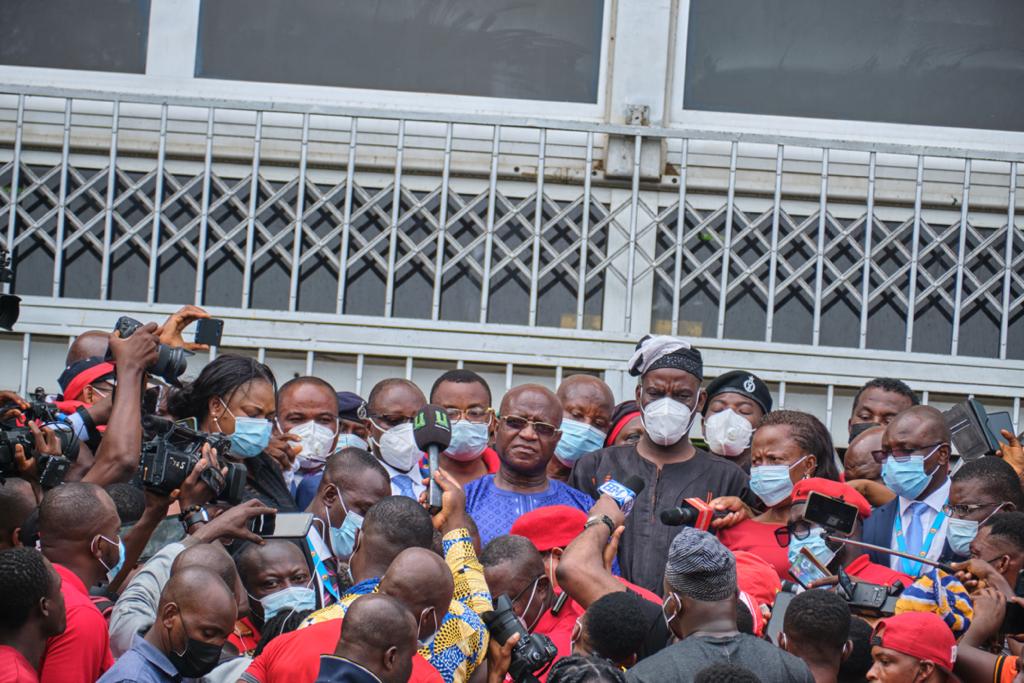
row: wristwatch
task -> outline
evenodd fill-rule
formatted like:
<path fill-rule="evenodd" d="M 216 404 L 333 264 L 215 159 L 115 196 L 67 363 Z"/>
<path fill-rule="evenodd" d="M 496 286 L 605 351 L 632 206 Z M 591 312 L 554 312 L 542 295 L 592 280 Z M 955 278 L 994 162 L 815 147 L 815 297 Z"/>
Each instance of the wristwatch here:
<path fill-rule="evenodd" d="M 202 523 L 210 522 L 210 518 L 206 509 L 199 506 L 191 506 L 177 515 L 180 521 L 186 534 L 192 526 Z"/>
<path fill-rule="evenodd" d="M 590 517 L 586 522 L 583 529 L 587 529 L 598 524 L 602 523 L 606 525 L 611 533 L 614 533 L 615 529 L 615 525 L 612 519 L 608 515 L 603 514 Z"/>

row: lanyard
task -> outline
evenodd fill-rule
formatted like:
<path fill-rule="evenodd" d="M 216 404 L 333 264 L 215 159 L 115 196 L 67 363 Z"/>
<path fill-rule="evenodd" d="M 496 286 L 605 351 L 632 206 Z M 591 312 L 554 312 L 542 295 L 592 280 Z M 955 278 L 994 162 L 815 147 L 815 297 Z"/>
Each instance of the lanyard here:
<path fill-rule="evenodd" d="M 930 529 L 923 542 L 919 556 L 925 559 L 938 531 L 941 527 L 945 519 L 945 512 L 940 512 L 935 519 Z M 902 517 L 898 510 L 895 521 L 895 528 L 897 548 L 900 552 L 908 553 L 907 546 L 902 527 Z M 910 561 L 904 558 L 900 558 L 904 573 L 915 578 L 921 570 L 921 563 Z"/>

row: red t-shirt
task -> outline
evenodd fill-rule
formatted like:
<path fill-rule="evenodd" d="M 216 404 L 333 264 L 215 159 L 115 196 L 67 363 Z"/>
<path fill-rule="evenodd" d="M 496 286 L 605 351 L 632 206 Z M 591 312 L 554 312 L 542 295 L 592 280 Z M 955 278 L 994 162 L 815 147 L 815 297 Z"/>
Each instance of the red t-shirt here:
<path fill-rule="evenodd" d="M 781 580 L 790 580 L 788 555 L 787 548 L 779 546 L 774 534 L 775 530 L 784 525 L 763 523 L 752 519 L 747 519 L 734 526 L 718 531 L 718 538 L 728 549 L 736 551 L 748 551 L 768 562 L 776 571 Z"/>
<path fill-rule="evenodd" d="M 844 568 L 847 574 L 869 583 L 890 586 L 897 581 L 901 581 L 905 588 L 910 586 L 915 580 L 909 576 L 891 569 L 888 567 L 871 561 L 866 554 L 860 556 Z"/>
<path fill-rule="evenodd" d="M 63 633 L 48 640 L 42 659 L 39 679 L 43 683 L 94 683 L 100 675 L 112 666 L 114 661 L 110 651 L 107 624 L 103 616 L 93 603 L 84 584 L 78 576 L 61 565 L 54 563 L 54 567 L 62 579 L 61 589 L 65 602 L 67 627 Z"/>
<path fill-rule="evenodd" d="M 0 645 L 0 683 L 38 683 L 39 679 L 36 671 L 20 651 L 8 646 Z"/>
<path fill-rule="evenodd" d="M 341 631 L 343 619 L 333 619 L 281 635 L 273 639 L 253 661 L 243 674 L 243 680 L 259 683 L 313 683 L 318 675 L 321 655 L 334 653 Z M 424 658 L 417 653 L 413 658 L 412 672 L 409 681 L 417 683 L 438 683 L 442 681 L 440 673 Z"/>

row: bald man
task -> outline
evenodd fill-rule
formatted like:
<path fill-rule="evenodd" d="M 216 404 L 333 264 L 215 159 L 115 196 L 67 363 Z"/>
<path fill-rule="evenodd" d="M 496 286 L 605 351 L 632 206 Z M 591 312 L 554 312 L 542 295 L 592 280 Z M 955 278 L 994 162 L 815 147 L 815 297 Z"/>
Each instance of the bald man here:
<path fill-rule="evenodd" d="M 482 544 L 509 532 L 516 519 L 527 512 L 551 505 L 567 505 L 587 512 L 593 502 L 590 496 L 548 476 L 547 469 L 562 435 L 563 409 L 558 397 L 548 388 L 535 384 L 517 386 L 506 393 L 501 403 L 495 435 L 495 447 L 501 463 L 497 473 L 484 476 L 466 487 L 466 510 L 476 522 Z"/>
<path fill-rule="evenodd" d="M 18 478 L 8 478 L 0 483 L 0 550 L 7 549 L 24 545 L 20 536 L 20 531 L 25 522 L 37 506 L 36 496 L 32 486 L 27 480 Z"/>
<path fill-rule="evenodd" d="M 388 473 L 394 495 L 401 495 L 418 500 L 419 495 L 425 488 L 417 465 L 422 455 L 415 443 L 412 431 L 412 421 L 415 414 L 428 402 L 418 386 L 409 380 L 390 378 L 377 383 L 371 391 L 367 402 L 364 422 L 369 434 L 370 450 L 382 463 Z"/>
<path fill-rule="evenodd" d="M 65 365 L 68 366 L 79 361 L 94 357 L 103 358 L 107 351 L 110 331 L 89 330 L 79 335 L 70 346 L 67 353 Z"/>
<path fill-rule="evenodd" d="M 420 548 L 410 548 L 399 554 L 391 564 L 381 580 L 380 591 L 401 601 L 417 619 L 417 639 L 423 643 L 430 642 L 452 607 L 461 612 L 462 604 L 453 601 L 454 593 L 454 582 L 451 571 L 442 558 L 432 551 Z"/>
<path fill-rule="evenodd" d="M 881 450 L 882 446 L 882 437 L 885 431 L 885 427 L 880 425 L 866 429 L 852 439 L 845 453 L 844 460 L 845 479 L 847 482 L 855 480 L 868 480 L 881 483 L 881 465 L 874 460 L 871 452 Z"/>
<path fill-rule="evenodd" d="M 405 683 L 411 676 L 417 645 L 415 621 L 402 603 L 388 595 L 372 594 L 358 598 L 349 609 L 347 625 L 339 639 L 333 655 L 322 655 L 317 683 L 347 683 L 357 681 L 379 681 L 383 683 Z"/>
<path fill-rule="evenodd" d="M 563 418 L 561 425 L 562 435 L 555 450 L 555 457 L 548 462 L 548 477 L 566 482 L 575 462 L 584 455 L 603 448 L 615 404 L 611 389 L 600 379 L 591 375 L 577 374 L 565 378 L 557 389 L 556 394 L 562 406 Z"/>
<path fill-rule="evenodd" d="M 948 501 L 950 488 L 949 465 L 951 436 L 942 413 L 933 407 L 917 405 L 904 410 L 890 421 L 882 437 L 881 450 L 887 455 L 882 470 L 883 481 L 898 497 L 877 509 L 865 522 L 863 536 L 865 542 L 906 552 L 946 563 L 954 559 L 953 551 L 946 542 L 947 516 L 942 510 Z M 929 569 L 920 563 L 869 551 L 872 560 L 914 577 Z"/>
<path fill-rule="evenodd" d="M 175 572 L 162 591 L 156 621 L 143 637 L 136 635 L 131 647 L 101 679 L 100 683 L 114 683 L 144 681 L 173 681 L 180 677 L 196 678 L 206 675 L 216 667 L 220 659 L 222 647 L 232 632 L 237 614 L 235 597 L 232 589 L 212 570 L 190 565 Z"/>
<path fill-rule="evenodd" d="M 47 491 L 42 501 L 39 514 L 39 535 L 42 552 L 53 564 L 62 581 L 61 590 L 66 605 L 67 627 L 63 633 L 50 639 L 43 654 L 40 679 L 44 682 L 91 683 L 113 664 L 105 620 L 89 596 L 89 588 L 109 581 L 118 573 L 123 562 L 123 545 L 120 538 L 120 521 L 113 501 L 102 488 L 94 484 L 71 482 Z"/>

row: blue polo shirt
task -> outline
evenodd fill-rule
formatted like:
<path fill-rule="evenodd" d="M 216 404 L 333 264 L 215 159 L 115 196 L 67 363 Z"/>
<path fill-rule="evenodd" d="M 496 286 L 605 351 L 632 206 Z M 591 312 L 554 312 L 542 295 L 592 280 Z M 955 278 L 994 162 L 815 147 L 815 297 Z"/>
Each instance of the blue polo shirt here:
<path fill-rule="evenodd" d="M 176 683 L 196 680 L 180 677 L 175 667 L 165 655 L 141 636 L 137 634 L 133 638 L 131 648 L 121 656 L 109 670 L 99 679 L 98 683 Z"/>

